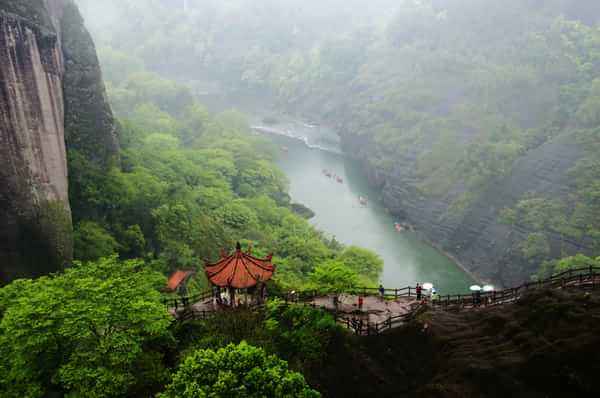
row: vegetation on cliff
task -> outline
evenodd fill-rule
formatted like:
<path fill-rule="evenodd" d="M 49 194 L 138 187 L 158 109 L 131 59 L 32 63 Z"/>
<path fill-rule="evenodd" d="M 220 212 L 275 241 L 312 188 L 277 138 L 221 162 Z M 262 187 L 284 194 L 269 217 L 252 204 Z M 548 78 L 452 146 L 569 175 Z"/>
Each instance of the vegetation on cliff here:
<path fill-rule="evenodd" d="M 508 198 L 491 214 L 492 223 L 505 222 L 520 238 L 513 241 L 497 234 L 487 239 L 505 240 L 506 261 L 520 263 L 515 272 L 530 276 L 541 262 L 579 253 L 598 255 L 598 166 L 598 92 L 600 36 L 597 26 L 600 8 L 596 3 L 565 0 L 548 2 L 511 0 L 503 3 L 467 0 L 395 2 L 380 0 L 372 12 L 331 1 L 316 7 L 268 0 L 256 8 L 251 1 L 237 0 L 224 7 L 212 2 L 190 2 L 186 13 L 180 6 L 154 0 L 145 10 L 128 1 L 120 6 L 108 3 L 115 21 L 142 18 L 143 31 L 123 24 L 118 31 L 107 30 L 102 21 L 92 24 L 98 37 L 112 47 L 100 53 L 111 71 L 116 72 L 128 54 L 134 54 L 151 69 L 195 82 L 200 90 L 209 81 L 219 81 L 223 90 L 267 94 L 276 97 L 282 107 L 336 124 L 350 148 L 380 175 L 408 174 L 404 181 L 414 187 L 414 193 L 445 208 L 434 221 L 450 225 L 459 224 L 472 208 L 484 205 L 487 190 L 515 174 L 515 164 L 537 149 L 558 141 L 570 146 L 564 167 L 571 168 L 571 179 L 562 187 L 567 170 L 558 168 L 538 177 L 541 181 L 522 196 Z M 451 251 L 462 245 L 459 236 L 452 244 Z M 85 0 L 79 1 L 86 7 L 95 7 Z M 290 23 L 281 26 L 283 16 Z"/>
<path fill-rule="evenodd" d="M 452 207 L 458 215 L 486 186 L 509 173 L 519 155 L 570 130 L 585 146 L 568 199 L 529 195 L 501 213 L 504 222 L 528 230 L 528 237 L 518 248 L 529 261 L 538 263 L 553 257 L 548 235 L 579 241 L 583 247 L 598 236 L 597 97 L 587 83 L 596 78 L 598 31 L 554 16 L 553 11 L 570 3 L 558 0 L 534 18 L 529 12 L 534 0 L 494 7 L 493 14 L 510 21 L 515 30 L 500 32 L 487 28 L 489 9 L 468 1 L 408 1 L 383 30 L 384 12 L 352 15 L 336 24 L 323 24 L 321 17 L 299 12 L 298 20 L 323 25 L 319 30 L 295 28 L 291 36 L 282 19 L 265 22 L 262 7 L 229 10 L 223 15 L 196 13 L 191 17 L 238 21 L 248 13 L 255 16 L 244 28 L 264 27 L 269 46 L 255 48 L 234 34 L 235 51 L 214 51 L 211 41 L 175 40 L 165 34 L 175 26 L 163 22 L 183 16 L 155 0 L 147 2 L 151 10 L 166 10 L 161 19 L 128 1 L 120 2 L 127 15 L 152 19 L 142 28 L 154 30 L 150 40 L 141 29 L 132 43 L 120 43 L 131 55 L 109 46 L 103 49 L 111 101 L 120 120 L 118 157 L 113 139 L 97 144 L 92 121 L 99 117 L 102 131 L 111 117 L 103 101 L 98 68 L 90 62 L 98 91 L 73 93 L 70 108 L 82 100 L 83 117 L 66 123 L 83 122 L 79 143 L 76 129 L 68 131 L 70 191 L 77 262 L 64 272 L 29 280 L 18 280 L 0 289 L 0 396 L 13 397 L 74 396 L 81 397 L 160 396 L 318 397 L 324 396 L 563 396 L 565 387 L 572 394 L 597 396 L 600 301 L 596 295 L 539 289 L 511 305 L 455 313 L 427 310 L 409 324 L 376 337 L 360 338 L 343 331 L 328 312 L 271 298 L 264 308 L 222 310 L 209 319 L 175 322 L 163 304 L 165 275 L 177 268 L 201 267 L 204 260 L 216 258 L 219 249 L 241 241 L 261 256 L 273 251 L 278 269 L 271 292 L 289 288 L 340 290 L 360 284 L 375 285 L 383 268 L 380 257 L 364 249 L 343 246 L 314 229 L 290 202 L 286 180 L 272 162 L 275 152 L 264 139 L 251 135 L 243 115 L 231 110 L 213 116 L 195 99 L 187 87 L 145 70 L 166 68 L 165 54 L 202 54 L 202 67 L 221 79 L 233 77 L 232 86 L 274 92 L 284 104 L 309 108 L 317 103 L 323 117 L 348 119 L 350 135 L 371 134 L 366 149 L 378 169 L 390 170 L 397 156 L 411 149 L 424 149 L 416 160 L 418 185 L 425 196 L 443 195 L 456 183 L 468 188 Z M 597 265 L 600 259 L 581 255 L 544 263 L 541 274 L 583 265 Z M 67 230 L 69 217 L 49 204 L 45 218 Z M 379 21 L 368 34 L 358 34 L 350 20 L 368 23 Z M 190 22 L 172 35 L 188 39 L 196 24 Z M 350 0 L 335 0 L 324 21 L 338 19 L 337 6 Z M 349 79 L 360 94 L 350 97 L 344 91 Z M 470 4 L 473 14 L 463 15 L 453 6 Z M 181 72 L 193 73 L 195 63 L 182 63 Z M 515 101 L 509 100 L 541 82 L 544 91 L 527 90 Z M 65 91 L 83 88 L 70 79 Z M 53 243 L 60 249 L 65 244 L 62 233 Z M 335 38 L 322 43 L 318 38 L 325 32 Z M 458 27 L 445 22 L 454 18 L 464 22 Z M 268 1 L 269 15 L 279 2 Z M 440 98 L 439 86 L 452 96 Z M 214 34 L 230 34 L 221 25 Z M 200 276 L 194 288 L 205 284 Z M 434 147 L 422 146 L 431 139 Z"/>
<path fill-rule="evenodd" d="M 215 259 L 221 248 L 230 247 L 238 240 L 253 244 L 257 255 L 276 254 L 274 261 L 278 265 L 277 282 L 286 287 L 300 288 L 314 283 L 313 272 L 322 264 L 337 264 L 340 274 L 352 272 L 354 282 L 369 285 L 377 283 L 383 264 L 376 255 L 358 248 L 344 248 L 334 240 L 327 238 L 296 213 L 288 195 L 286 177 L 271 163 L 276 150 L 265 140 L 251 135 L 243 115 L 232 110 L 213 116 L 196 102 L 185 87 L 141 69 L 121 78 L 108 74 L 116 80 L 108 80 L 109 95 L 116 114 L 121 117 L 120 136 L 122 167 L 114 167 L 107 172 L 101 167 L 90 162 L 76 149 L 69 150 L 71 203 L 75 227 L 75 257 L 84 260 L 92 260 L 118 252 L 123 258 L 144 258 L 158 270 L 165 272 L 184 267 L 201 267 L 205 260 Z M 141 61 L 126 61 L 131 65 L 142 65 Z"/>
<path fill-rule="evenodd" d="M 332 317 L 324 312 L 300 306 L 284 307 L 277 301 L 271 302 L 265 312 L 253 312 L 247 309 L 224 311 L 208 320 L 179 323 L 167 312 L 160 291 L 167 280 L 163 274 L 153 270 L 141 260 L 120 260 L 113 256 L 95 262 L 77 263 L 63 273 L 30 280 L 18 280 L 0 289 L 0 354 L 4 360 L 0 363 L 0 396 L 5 397 L 42 397 L 51 394 L 86 397 L 149 396 L 161 391 L 168 397 L 202 396 L 206 394 L 217 396 L 278 397 L 319 397 L 318 393 L 309 388 L 297 370 L 304 370 L 319 363 L 334 337 L 341 334 Z M 287 363 L 276 356 L 290 360 L 295 371 L 288 370 Z M 249 346 L 244 340 L 262 348 Z"/>

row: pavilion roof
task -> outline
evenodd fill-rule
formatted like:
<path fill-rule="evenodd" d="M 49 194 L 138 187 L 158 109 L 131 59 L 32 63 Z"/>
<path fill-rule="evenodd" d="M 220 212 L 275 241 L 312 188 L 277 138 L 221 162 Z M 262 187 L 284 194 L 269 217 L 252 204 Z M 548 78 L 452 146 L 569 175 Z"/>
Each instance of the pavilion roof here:
<path fill-rule="evenodd" d="M 188 278 L 195 274 L 196 270 L 177 270 L 172 273 L 167 282 L 166 289 L 168 291 L 176 291 L 182 284 L 186 282 Z"/>
<path fill-rule="evenodd" d="M 217 263 L 207 263 L 205 266 L 205 271 L 208 278 L 212 284 L 221 287 L 231 287 L 241 289 L 254 286 L 258 283 L 271 279 L 276 267 L 271 263 L 272 255 L 264 259 L 255 257 L 248 253 L 243 252 L 239 243 L 238 243 L 234 252 L 229 255 L 222 254 L 222 258 Z"/>

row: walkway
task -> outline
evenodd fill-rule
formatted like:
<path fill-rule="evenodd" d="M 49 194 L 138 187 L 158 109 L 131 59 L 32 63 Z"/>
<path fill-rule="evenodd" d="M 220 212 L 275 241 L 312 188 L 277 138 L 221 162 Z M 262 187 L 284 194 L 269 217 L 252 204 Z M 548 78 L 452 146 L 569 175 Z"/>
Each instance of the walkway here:
<path fill-rule="evenodd" d="M 600 267 L 585 267 L 587 268 L 572 269 L 537 282 L 529 282 L 517 287 L 498 291 L 480 293 L 479 297 L 474 294 L 441 296 L 436 300 L 432 301 L 425 299 L 421 301 L 416 300 L 415 288 L 386 289 L 383 299 L 378 294 L 377 289 L 361 288 L 337 295 L 338 299 L 337 307 L 334 303 L 334 294 L 320 295 L 316 292 L 304 292 L 288 296 L 286 302 L 312 306 L 330 312 L 340 324 L 360 335 L 378 334 L 386 330 L 401 326 L 415 317 L 429 306 L 439 310 L 476 310 L 491 306 L 503 305 L 515 302 L 529 291 L 540 288 L 593 290 L 600 287 Z M 178 319 L 202 319 L 210 316 L 226 307 L 214 303 L 212 292 L 204 292 L 193 297 L 187 298 L 173 299 L 165 301 L 170 313 Z M 358 302 L 359 296 L 363 297 L 363 306 L 359 309 Z"/>

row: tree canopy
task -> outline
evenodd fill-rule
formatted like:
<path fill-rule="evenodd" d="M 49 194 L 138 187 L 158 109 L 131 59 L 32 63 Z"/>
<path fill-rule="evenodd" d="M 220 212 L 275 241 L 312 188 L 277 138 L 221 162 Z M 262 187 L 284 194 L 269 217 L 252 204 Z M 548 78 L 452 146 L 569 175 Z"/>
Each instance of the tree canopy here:
<path fill-rule="evenodd" d="M 165 283 L 164 276 L 150 270 L 139 260 L 120 261 L 113 256 L 95 262 L 77 263 L 63 273 L 33 280 L 20 280 L 0 289 L 0 355 L 3 359 L 0 364 L 0 388 L 7 397 L 41 397 L 53 392 L 61 392 L 72 396 L 93 397 L 125 396 L 141 392 L 149 386 L 164 383 L 167 375 L 161 359 L 160 347 L 168 345 L 172 338 L 169 329 L 171 318 L 165 309 L 158 291 Z"/>
<path fill-rule="evenodd" d="M 286 362 L 272 355 L 268 355 L 263 349 L 251 346 L 243 342 L 237 345 L 231 344 L 215 351 L 208 349 L 196 351 L 187 356 L 179 367 L 167 389 L 160 397 L 186 398 L 209 397 L 230 397 L 253 398 L 271 397 L 276 398 L 317 398 L 321 395 L 308 387 L 302 375 L 288 370 Z"/>

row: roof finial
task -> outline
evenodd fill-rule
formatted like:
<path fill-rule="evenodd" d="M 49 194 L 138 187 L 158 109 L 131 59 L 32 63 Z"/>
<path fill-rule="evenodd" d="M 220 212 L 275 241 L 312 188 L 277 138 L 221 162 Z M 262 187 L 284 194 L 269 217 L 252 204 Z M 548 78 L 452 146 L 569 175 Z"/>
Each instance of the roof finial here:
<path fill-rule="evenodd" d="M 236 249 L 239 253 L 241 250 L 241 245 L 239 241 L 236 243 Z"/>

